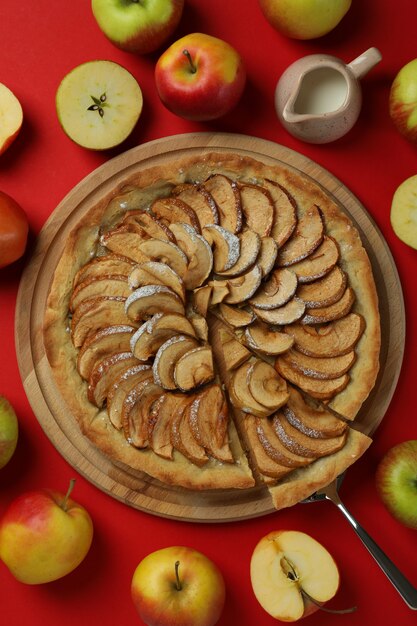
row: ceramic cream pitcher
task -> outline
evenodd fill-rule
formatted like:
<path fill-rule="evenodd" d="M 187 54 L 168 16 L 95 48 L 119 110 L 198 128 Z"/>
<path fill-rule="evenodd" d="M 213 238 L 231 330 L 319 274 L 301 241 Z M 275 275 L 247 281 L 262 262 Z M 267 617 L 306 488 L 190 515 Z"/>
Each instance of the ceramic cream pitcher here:
<path fill-rule="evenodd" d="M 279 79 L 275 93 L 275 105 L 278 116 L 283 125 L 293 136 L 310 143 L 328 143 L 341 137 L 353 127 L 360 113 L 362 102 L 362 93 L 359 80 L 382 59 L 379 49 L 372 47 L 348 64 L 333 56 L 317 54 L 303 57 L 288 67 Z"/>

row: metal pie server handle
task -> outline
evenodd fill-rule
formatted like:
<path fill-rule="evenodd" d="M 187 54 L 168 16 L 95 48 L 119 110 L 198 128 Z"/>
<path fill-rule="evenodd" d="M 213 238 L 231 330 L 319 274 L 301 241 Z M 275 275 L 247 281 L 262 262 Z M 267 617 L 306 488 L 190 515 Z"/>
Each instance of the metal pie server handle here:
<path fill-rule="evenodd" d="M 364 529 L 350 513 L 342 503 L 339 496 L 336 491 L 332 489 L 325 492 L 325 497 L 333 502 L 343 514 L 352 526 L 356 533 L 375 560 L 406 603 L 410 609 L 417 610 L 417 590 L 406 578 Z"/>

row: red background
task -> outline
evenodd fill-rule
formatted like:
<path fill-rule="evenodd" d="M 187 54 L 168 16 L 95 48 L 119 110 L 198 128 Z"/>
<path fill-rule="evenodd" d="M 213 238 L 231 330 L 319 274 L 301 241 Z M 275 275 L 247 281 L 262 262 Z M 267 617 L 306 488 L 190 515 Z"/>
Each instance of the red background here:
<path fill-rule="evenodd" d="M 16 360 L 13 331 L 15 302 L 20 276 L 36 235 L 61 199 L 89 172 L 121 151 L 156 138 L 186 132 L 211 130 L 244 133 L 279 142 L 308 156 L 333 173 L 359 197 L 381 229 L 394 255 L 402 282 L 407 316 L 407 337 L 404 363 L 394 398 L 371 447 L 364 457 L 349 471 L 341 490 L 345 504 L 417 587 L 417 534 L 394 521 L 378 499 L 374 481 L 376 466 L 386 451 L 401 440 L 417 438 L 415 391 L 416 326 L 412 315 L 416 308 L 417 253 L 395 238 L 389 219 L 391 199 L 396 187 L 405 179 L 417 173 L 416 149 L 397 133 L 388 115 L 389 86 L 400 67 L 417 56 L 416 40 L 417 4 L 406 0 L 355 0 L 347 16 L 332 33 L 318 40 L 303 42 L 287 39 L 275 32 L 264 19 L 256 0 L 186 0 L 184 16 L 174 38 L 198 30 L 227 40 L 241 52 L 247 68 L 249 84 L 235 112 L 212 124 L 198 124 L 182 120 L 164 109 L 155 91 L 153 72 L 157 54 L 142 58 L 118 50 L 107 41 L 96 26 L 88 0 L 65 2 L 0 0 L 0 81 L 8 85 L 20 99 L 26 118 L 19 138 L 0 159 L 0 189 L 14 197 L 26 209 L 30 223 L 30 244 L 25 259 L 0 272 L 0 327 L 1 331 L 0 390 L 14 405 L 20 421 L 20 440 L 14 457 L 0 473 L 0 515 L 15 496 L 28 489 L 48 486 L 65 492 L 69 479 L 76 474 L 44 435 L 25 396 Z M 337 617 L 321 613 L 308 618 L 310 626 L 338 623 L 352 626 L 370 623 L 415 625 L 416 615 L 408 609 L 332 503 L 302 505 L 250 521 L 212 525 L 176 522 L 141 513 L 114 500 L 79 476 L 74 497 L 87 507 L 94 521 L 95 536 L 91 551 L 78 569 L 61 580 L 42 586 L 26 586 L 15 581 L 4 566 L 0 564 L 1 623 L 10 626 L 87 623 L 108 626 L 140 623 L 130 599 L 130 579 L 137 564 L 147 553 L 168 545 L 185 544 L 203 551 L 221 567 L 227 586 L 227 601 L 219 626 L 264 626 L 275 623 L 256 602 L 250 586 L 249 563 L 253 548 L 263 535 L 279 527 L 306 531 L 327 546 L 341 567 L 342 585 L 332 606 L 339 609 L 357 604 L 357 613 Z M 384 60 L 362 80 L 364 103 L 359 121 L 349 134 L 335 143 L 319 146 L 302 143 L 288 135 L 276 119 L 272 98 L 278 77 L 290 63 L 307 54 L 325 52 L 350 61 L 371 46 L 379 47 Z M 64 75 L 77 64 L 100 57 L 120 62 L 136 76 L 143 90 L 145 103 L 141 120 L 131 137 L 116 150 L 102 153 L 89 152 L 73 144 L 62 131 L 56 117 L 54 99 L 57 86 Z"/>

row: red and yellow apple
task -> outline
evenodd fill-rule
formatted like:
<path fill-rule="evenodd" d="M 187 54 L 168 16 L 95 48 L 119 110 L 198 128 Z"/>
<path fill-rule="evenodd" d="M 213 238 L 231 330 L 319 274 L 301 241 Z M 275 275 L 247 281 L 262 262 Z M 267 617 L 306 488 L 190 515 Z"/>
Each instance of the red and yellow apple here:
<path fill-rule="evenodd" d="M 19 134 L 23 121 L 23 111 L 20 102 L 10 89 L 0 82 L 0 118 L 1 122 L 0 127 L 0 154 L 2 154 L 11 144 Z"/>
<path fill-rule="evenodd" d="M 389 109 L 390 115 L 396 127 L 402 135 L 412 142 L 417 142 L 417 59 L 414 59 L 401 68 L 395 77 L 391 86 L 389 100 Z"/>
<path fill-rule="evenodd" d="M 27 584 L 41 584 L 61 578 L 71 572 L 83 561 L 89 550 L 93 535 L 93 525 L 90 516 L 84 507 L 78 504 L 69 497 L 75 481 L 72 480 L 66 495 L 50 490 L 43 489 L 30 491 L 19 496 L 9 505 L 0 521 L 0 558 L 5 564 L 16 579 Z"/>
<path fill-rule="evenodd" d="M 397 188 L 392 199 L 390 216 L 392 228 L 397 236 L 405 243 L 413 248 L 417 249 L 417 175 L 414 175 L 402 182 Z"/>
<path fill-rule="evenodd" d="M 303 40 L 318 38 L 328 33 L 335 28 L 348 11 L 351 5 L 351 0 L 259 0 L 260 7 L 268 22 L 277 30 L 287 37 Z"/>
<path fill-rule="evenodd" d="M 131 589 L 132 600 L 142 620 L 149 626 L 214 626 L 220 617 L 225 601 L 225 586 L 223 577 L 219 569 L 210 559 L 200 552 L 188 547 L 174 546 L 158 550 L 145 557 L 138 565 L 132 578 Z"/>
<path fill-rule="evenodd" d="M 176 29 L 182 16 L 184 0 L 124 0 L 92 0 L 92 10 L 95 18 L 101 30 L 112 43 L 123 50 L 140 54 L 146 54 L 154 51 L 164 44 Z"/>
<path fill-rule="evenodd" d="M 256 598 L 266 612 L 276 619 L 283 621 L 291 622 L 307 616 L 318 610 L 320 606 L 335 596 L 340 584 L 339 570 L 333 558 L 324 546 L 310 536 L 300 531 L 276 530 L 263 537 L 256 546 L 253 552 L 250 565 L 251 584 Z"/>
<path fill-rule="evenodd" d="M 0 191 L 0 268 L 4 267 L 20 258 L 23 254 L 26 248 L 28 232 L 28 222 L 26 214 L 17 202 L 7 194 Z"/>
<path fill-rule="evenodd" d="M 170 111 L 183 118 L 198 121 L 206 121 L 215 119 L 224 115 L 236 106 L 244 90 L 246 79 L 246 74 L 243 62 L 238 52 L 228 43 L 215 37 L 200 33 L 194 33 L 185 36 L 174 43 L 163 53 L 156 64 L 155 73 L 156 87 L 161 100 Z"/>
<path fill-rule="evenodd" d="M 9 401 L 4 397 L 0 395 L 0 469 L 6 465 L 14 454 L 17 445 L 18 437 L 18 422 L 15 411 Z"/>
<path fill-rule="evenodd" d="M 386 507 L 393 517 L 406 526 L 413 529 L 417 529 L 417 440 L 410 440 L 399 443 L 388 450 L 378 465 L 376 473 L 376 485 L 379 496 Z"/>

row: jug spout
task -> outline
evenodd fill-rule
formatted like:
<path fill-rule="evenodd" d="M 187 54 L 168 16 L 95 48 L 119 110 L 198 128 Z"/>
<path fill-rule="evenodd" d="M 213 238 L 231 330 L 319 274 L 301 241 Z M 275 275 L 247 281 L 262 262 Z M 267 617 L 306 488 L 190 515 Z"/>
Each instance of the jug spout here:
<path fill-rule="evenodd" d="M 380 52 L 376 47 L 370 48 L 350 63 L 347 66 L 358 80 L 362 78 L 367 73 L 378 63 L 382 60 L 382 56 Z"/>

